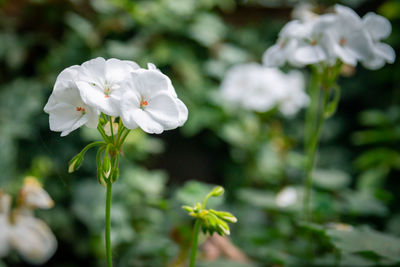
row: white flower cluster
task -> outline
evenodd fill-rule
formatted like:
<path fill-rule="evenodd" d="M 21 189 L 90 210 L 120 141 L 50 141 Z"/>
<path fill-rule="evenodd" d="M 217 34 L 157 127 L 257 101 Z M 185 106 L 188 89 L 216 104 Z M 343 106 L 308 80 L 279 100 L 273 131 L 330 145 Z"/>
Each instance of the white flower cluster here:
<path fill-rule="evenodd" d="M 153 64 L 148 64 L 148 69 L 141 68 L 133 61 L 110 59 L 106 60 L 100 57 L 88 61 L 79 66 L 75 65 L 65 69 L 58 75 L 52 94 L 43 110 L 50 115 L 50 130 L 61 132 L 61 136 L 66 136 L 72 131 L 84 125 L 93 128 L 97 127 L 100 113 L 114 117 L 120 117 L 125 127 L 131 130 L 139 127 L 148 133 L 159 133 L 182 126 L 187 119 L 188 111 L 183 102 L 178 98 L 170 79 L 159 71 Z"/>
<path fill-rule="evenodd" d="M 262 112 L 270 110 L 276 107 L 286 116 L 292 116 L 300 109 L 308 104 L 309 100 L 304 90 L 305 85 L 304 78 L 301 72 L 297 71 L 292 71 L 286 74 L 276 68 L 268 68 L 256 63 L 249 63 L 235 66 L 227 72 L 221 86 L 221 95 L 227 102 L 237 104 L 246 109 Z"/>
<path fill-rule="evenodd" d="M 49 209 L 54 205 L 53 201 L 45 190 L 44 190 L 34 177 L 27 177 L 19 193 L 17 207 L 11 210 L 11 197 L 0 189 L 0 258 L 5 257 L 13 247 L 22 257 L 26 261 L 33 264 L 41 264 L 47 261 L 54 253 L 57 247 L 57 242 L 52 232 L 45 222 L 33 216 L 33 210 L 38 208 L 43 209 Z"/>
<path fill-rule="evenodd" d="M 335 12 L 316 16 L 307 15 L 304 21 L 294 20 L 287 23 L 280 32 L 277 43 L 268 49 L 263 56 L 263 63 L 267 66 L 281 66 L 287 62 L 293 66 L 300 67 L 311 64 L 321 63 L 330 65 L 334 65 L 338 59 L 347 64 L 353 66 L 360 62 L 368 69 L 378 69 L 382 67 L 387 63 L 393 63 L 395 59 L 395 51 L 388 45 L 380 41 L 386 38 L 391 34 L 391 23 L 385 18 L 372 12 L 368 13 L 361 19 L 351 8 L 340 5 L 334 5 Z"/>

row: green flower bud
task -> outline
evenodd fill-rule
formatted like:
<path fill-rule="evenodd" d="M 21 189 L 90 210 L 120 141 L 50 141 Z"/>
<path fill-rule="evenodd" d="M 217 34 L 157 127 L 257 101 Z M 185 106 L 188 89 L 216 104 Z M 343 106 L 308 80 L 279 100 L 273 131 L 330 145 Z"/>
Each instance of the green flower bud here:
<path fill-rule="evenodd" d="M 224 192 L 224 188 L 220 186 L 215 187 L 210 193 L 210 196 L 216 197 L 221 196 Z"/>
<path fill-rule="evenodd" d="M 103 176 L 102 172 L 101 167 L 98 167 L 97 172 L 97 177 L 100 184 L 105 187 L 106 186 L 106 182 Z"/>
<path fill-rule="evenodd" d="M 237 218 L 232 214 L 228 212 L 221 211 L 217 211 L 210 209 L 210 213 L 211 212 L 221 219 L 228 222 L 232 223 L 236 223 L 237 222 Z"/>
<path fill-rule="evenodd" d="M 104 157 L 102 164 L 102 168 L 103 174 L 105 178 L 109 178 L 111 173 L 112 168 L 111 163 L 111 161 L 108 155 L 106 154 Z"/>
<path fill-rule="evenodd" d="M 111 181 L 113 182 L 117 181 L 117 180 L 119 176 L 119 169 L 117 168 L 115 168 L 113 172 L 111 177 Z"/>
<path fill-rule="evenodd" d="M 186 212 L 190 213 L 193 213 L 193 208 L 189 206 L 185 206 L 187 205 L 183 206 L 182 205 L 182 210 L 183 208 Z"/>
<path fill-rule="evenodd" d="M 222 220 L 218 220 L 218 231 L 217 229 L 218 234 L 222 235 L 220 236 L 228 235 L 230 234 L 230 230 L 228 224 Z"/>
<path fill-rule="evenodd" d="M 80 167 L 83 160 L 83 156 L 80 154 L 78 154 L 72 158 L 68 164 L 68 172 L 71 173 L 75 171 Z"/>

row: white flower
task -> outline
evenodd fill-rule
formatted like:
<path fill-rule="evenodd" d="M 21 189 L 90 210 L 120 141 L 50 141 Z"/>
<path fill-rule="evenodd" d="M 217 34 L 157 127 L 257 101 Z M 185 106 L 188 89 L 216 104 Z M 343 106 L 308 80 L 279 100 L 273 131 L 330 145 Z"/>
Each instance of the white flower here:
<path fill-rule="evenodd" d="M 308 103 L 308 98 L 304 92 L 304 80 L 301 73 L 297 72 L 293 72 L 286 74 L 275 68 L 267 68 L 261 65 L 254 63 L 238 65 L 228 71 L 221 85 L 221 97 L 226 100 L 228 105 L 232 103 L 239 105 L 246 109 L 262 112 L 270 110 L 277 106 L 284 115 L 292 115 Z"/>
<path fill-rule="evenodd" d="M 138 127 L 148 133 L 161 133 L 165 130 L 173 129 L 179 127 L 183 122 L 181 121 L 180 110 L 176 101 L 177 97 L 172 93 L 170 80 L 159 71 L 150 69 L 151 70 L 140 69 L 130 74 L 131 78 L 126 80 L 124 86 L 126 89 L 123 94 L 121 101 L 121 116 L 123 124 L 130 129 L 134 129 Z"/>
<path fill-rule="evenodd" d="M 339 60 L 349 65 L 354 66 L 360 61 L 366 67 L 372 69 L 377 69 L 381 67 L 386 63 L 393 63 L 395 58 L 395 51 L 388 45 L 380 42 L 381 39 L 388 37 L 391 31 L 391 26 L 388 20 L 374 13 L 369 13 L 362 19 L 350 8 L 340 5 L 335 5 L 335 13 L 330 13 L 318 16 L 308 11 L 308 7 L 301 8 L 294 14 L 302 19 L 300 20 L 293 20 L 286 24 L 281 31 L 277 43 L 265 51 L 263 58 L 263 62 L 265 66 L 281 66 L 287 62 L 296 67 L 312 64 L 334 65 Z"/>
<path fill-rule="evenodd" d="M 131 72 L 140 68 L 135 62 L 115 59 L 114 58 L 106 60 L 104 58 L 98 57 L 82 64 L 78 74 L 76 84 L 78 87 L 83 101 L 88 105 L 107 115 L 118 117 L 120 114 L 120 102 L 123 89 L 121 86 L 129 76 Z"/>
<path fill-rule="evenodd" d="M 52 93 L 47 103 L 44 108 L 44 111 L 50 115 L 49 123 L 51 131 L 57 131 L 61 132 L 61 136 L 65 136 L 83 125 L 86 125 L 91 128 L 96 128 L 98 123 L 98 112 L 94 109 L 83 102 L 75 82 L 76 77 L 80 69 L 80 66 L 71 66 L 61 72 L 58 76 Z"/>
<path fill-rule="evenodd" d="M 38 189 L 39 184 L 33 185 L 33 178 L 28 178 L 24 183 L 24 185 L 20 192 L 19 199 L 19 206 L 10 212 L 11 202 L 11 197 L 2 191 L 0 191 L 0 258 L 5 257 L 11 248 L 17 250 L 24 260 L 32 264 L 42 264 L 48 260 L 54 253 L 57 247 L 57 242 L 50 228 L 42 221 L 33 217 L 31 208 L 34 206 L 48 208 L 49 203 L 52 203 L 52 200 L 42 188 Z M 30 202 L 30 206 L 26 205 Z"/>
<path fill-rule="evenodd" d="M 326 48 L 328 52 L 333 59 L 339 58 L 343 62 L 354 67 L 358 61 L 368 58 L 372 53 L 372 44 L 369 38 L 368 33 L 364 30 L 361 18 L 350 8 L 340 5 L 335 5 L 336 14 L 333 17 L 335 21 L 326 27 Z M 323 16 L 332 16 L 328 14 Z"/>
<path fill-rule="evenodd" d="M 276 197 L 275 200 L 276 205 L 280 207 L 288 207 L 293 205 L 297 203 L 299 199 L 298 194 L 295 188 L 288 186 L 290 187 L 286 187 L 279 192 Z"/>

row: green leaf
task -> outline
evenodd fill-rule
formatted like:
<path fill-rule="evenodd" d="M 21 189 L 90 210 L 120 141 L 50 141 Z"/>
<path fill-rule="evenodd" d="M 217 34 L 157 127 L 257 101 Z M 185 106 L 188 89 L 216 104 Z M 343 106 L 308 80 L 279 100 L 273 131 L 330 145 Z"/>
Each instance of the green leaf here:
<path fill-rule="evenodd" d="M 360 228 L 353 228 L 349 230 L 342 230 L 330 229 L 326 232 L 334 246 L 344 253 L 349 253 L 372 252 L 379 256 L 396 262 L 400 262 L 400 239 L 374 230 L 367 227 Z"/>
<path fill-rule="evenodd" d="M 318 169 L 313 172 L 313 181 L 315 185 L 321 188 L 328 190 L 336 191 L 347 187 L 350 183 L 350 176 L 346 173 L 342 171 L 333 169 L 331 170 L 326 170 Z"/>

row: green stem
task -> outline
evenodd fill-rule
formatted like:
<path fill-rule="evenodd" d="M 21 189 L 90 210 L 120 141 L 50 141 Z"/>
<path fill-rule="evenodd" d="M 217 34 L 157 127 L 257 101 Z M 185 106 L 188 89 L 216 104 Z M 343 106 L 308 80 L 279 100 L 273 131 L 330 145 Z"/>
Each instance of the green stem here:
<path fill-rule="evenodd" d="M 106 207 L 105 214 L 106 212 L 105 219 L 105 239 L 106 245 L 107 265 L 108 267 L 112 267 L 112 262 L 111 241 L 111 203 L 112 193 L 111 195 L 112 189 L 112 182 L 108 181 L 107 182 L 107 188 L 106 203 Z"/>
<path fill-rule="evenodd" d="M 194 267 L 195 266 L 197 249 L 198 243 L 198 237 L 201 224 L 201 220 L 198 218 L 197 217 L 195 224 L 193 232 L 192 243 L 191 253 L 190 258 L 190 267 Z"/>
<path fill-rule="evenodd" d="M 310 208 L 311 202 L 312 176 L 313 171 L 315 163 L 316 153 L 319 143 L 322 129 L 325 119 L 325 113 L 329 100 L 329 89 L 319 88 L 319 94 L 313 96 L 312 101 L 316 102 L 311 104 L 310 109 L 312 108 L 315 114 L 308 116 L 306 122 L 306 127 L 310 130 L 309 135 L 306 139 L 306 149 L 307 157 L 306 174 L 303 205 L 303 213 L 307 221 L 311 221 L 311 212 Z M 313 126 L 315 127 L 313 130 Z"/>

